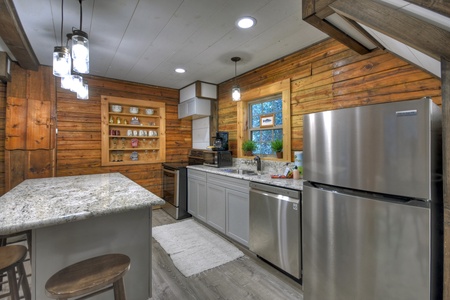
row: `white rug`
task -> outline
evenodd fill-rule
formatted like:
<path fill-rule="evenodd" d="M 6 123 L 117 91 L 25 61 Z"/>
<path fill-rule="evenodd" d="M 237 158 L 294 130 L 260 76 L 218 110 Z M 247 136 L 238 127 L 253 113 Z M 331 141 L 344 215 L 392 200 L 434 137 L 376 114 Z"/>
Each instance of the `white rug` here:
<path fill-rule="evenodd" d="M 226 240 L 192 219 L 188 220 L 166 225 L 158 226 L 153 228 L 153 236 L 170 256 L 174 264 L 181 273 L 187 277 L 221 265 L 234 260 L 245 255 L 241 251 L 232 244 Z"/>

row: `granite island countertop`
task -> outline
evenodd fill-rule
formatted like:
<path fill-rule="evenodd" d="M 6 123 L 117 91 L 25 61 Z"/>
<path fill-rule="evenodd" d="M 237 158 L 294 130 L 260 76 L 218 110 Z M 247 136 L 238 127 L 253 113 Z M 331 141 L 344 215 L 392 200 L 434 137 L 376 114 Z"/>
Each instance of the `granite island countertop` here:
<path fill-rule="evenodd" d="M 99 216 L 145 208 L 166 203 L 162 199 L 123 175 L 119 173 L 102 174 L 31 179 L 26 180 L 5 194 L 0 197 L 0 234 L 8 234 L 48 226 L 72 222 Z"/>
<path fill-rule="evenodd" d="M 233 167 L 220 168 L 216 168 L 202 165 L 191 165 L 186 167 L 189 169 L 192 169 L 220 175 L 223 175 L 236 178 L 262 183 L 298 190 L 303 190 L 303 179 L 298 180 L 290 179 L 273 179 L 270 174 L 266 174 L 264 173 L 256 175 L 251 175 L 232 173 L 225 171 L 226 170 L 233 169 Z"/>

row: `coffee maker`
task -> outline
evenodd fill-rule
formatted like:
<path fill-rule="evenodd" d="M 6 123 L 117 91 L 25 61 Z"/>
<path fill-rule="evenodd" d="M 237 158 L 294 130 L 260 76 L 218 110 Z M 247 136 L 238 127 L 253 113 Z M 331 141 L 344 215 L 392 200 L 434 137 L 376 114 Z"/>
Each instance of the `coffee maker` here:
<path fill-rule="evenodd" d="M 228 132 L 217 132 L 215 137 L 211 137 L 213 138 L 213 149 L 211 150 L 218 151 L 227 151 L 228 149 Z"/>

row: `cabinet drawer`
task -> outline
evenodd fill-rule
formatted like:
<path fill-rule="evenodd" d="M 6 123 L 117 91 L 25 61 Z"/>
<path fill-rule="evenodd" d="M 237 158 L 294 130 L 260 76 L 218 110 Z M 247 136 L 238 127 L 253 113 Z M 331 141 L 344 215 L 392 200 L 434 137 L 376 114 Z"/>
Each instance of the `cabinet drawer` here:
<path fill-rule="evenodd" d="M 248 193 L 249 189 L 249 181 L 242 179 L 232 178 L 227 176 L 212 174 L 208 173 L 207 176 L 208 183 L 210 183 L 230 189 L 243 192 L 244 193 Z"/>
<path fill-rule="evenodd" d="M 188 169 L 188 176 L 191 178 L 199 180 L 206 181 L 206 172 L 202 171 L 195 170 L 191 169 Z"/>

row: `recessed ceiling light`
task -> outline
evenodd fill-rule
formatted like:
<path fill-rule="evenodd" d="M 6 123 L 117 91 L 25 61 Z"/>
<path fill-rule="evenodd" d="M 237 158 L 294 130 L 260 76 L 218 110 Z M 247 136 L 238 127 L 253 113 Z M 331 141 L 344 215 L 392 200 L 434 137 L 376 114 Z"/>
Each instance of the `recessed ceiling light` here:
<path fill-rule="evenodd" d="M 237 22 L 237 26 L 241 28 L 246 29 L 253 27 L 256 23 L 256 19 L 252 17 L 247 16 L 240 18 Z"/>
<path fill-rule="evenodd" d="M 175 72 L 180 73 L 184 73 L 187 71 L 185 69 L 181 68 L 177 68 L 176 67 Z"/>

